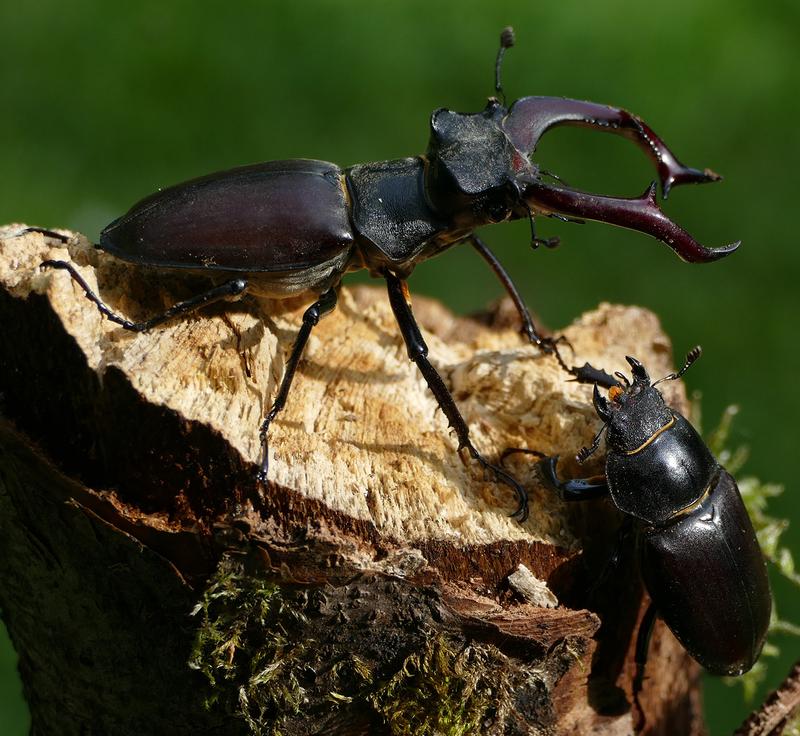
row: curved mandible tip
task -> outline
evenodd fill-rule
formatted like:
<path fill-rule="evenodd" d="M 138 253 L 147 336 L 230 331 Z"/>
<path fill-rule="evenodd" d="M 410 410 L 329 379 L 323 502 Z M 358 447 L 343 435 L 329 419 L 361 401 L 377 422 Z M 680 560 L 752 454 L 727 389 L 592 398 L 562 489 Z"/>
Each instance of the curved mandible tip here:
<path fill-rule="evenodd" d="M 645 233 L 667 245 L 684 261 L 698 263 L 715 261 L 735 251 L 741 245 L 739 241 L 717 248 L 708 248 L 700 244 L 686 231 L 669 218 L 659 207 L 656 201 L 656 186 L 654 181 L 639 198 L 620 198 L 591 194 L 569 188 L 549 186 L 538 180 L 533 180 L 522 186 L 522 197 L 532 210 L 544 213 L 554 213 L 607 223 Z"/>
<path fill-rule="evenodd" d="M 642 363 L 634 357 L 630 356 L 625 356 L 625 358 L 631 367 L 634 382 L 650 385 L 650 376 Z"/>
<path fill-rule="evenodd" d="M 624 136 L 634 142 L 645 151 L 657 167 L 663 196 L 666 200 L 672 187 L 689 183 L 707 183 L 721 180 L 721 176 L 710 169 L 701 170 L 683 165 L 664 142 L 643 120 L 623 109 L 590 102 L 558 97 L 532 96 L 519 99 L 512 105 L 503 125 L 508 138 L 521 151 L 529 155 L 534 152 L 540 138 L 550 128 L 560 125 L 569 125 L 587 127 Z"/>

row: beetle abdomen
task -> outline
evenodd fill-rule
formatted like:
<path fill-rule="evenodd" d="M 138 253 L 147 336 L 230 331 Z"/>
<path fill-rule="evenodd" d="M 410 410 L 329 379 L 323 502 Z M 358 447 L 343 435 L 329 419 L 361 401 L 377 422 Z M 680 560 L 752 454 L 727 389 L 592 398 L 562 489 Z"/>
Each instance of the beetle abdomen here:
<path fill-rule="evenodd" d="M 771 599 L 766 567 L 752 526 L 734 480 L 724 469 L 720 469 L 707 494 L 696 507 L 666 526 L 645 528 L 643 533 L 642 570 L 647 587 L 660 615 L 689 653 L 710 672 L 721 675 L 738 675 L 750 669 L 762 649 L 770 617 Z"/>
<path fill-rule="evenodd" d="M 267 162 L 223 171 L 164 189 L 142 200 L 103 230 L 99 241 L 102 249 L 124 260 L 161 267 L 195 268 L 249 272 L 280 272 L 316 266 L 337 258 L 354 245 L 341 169 L 334 164 L 311 160 Z"/>

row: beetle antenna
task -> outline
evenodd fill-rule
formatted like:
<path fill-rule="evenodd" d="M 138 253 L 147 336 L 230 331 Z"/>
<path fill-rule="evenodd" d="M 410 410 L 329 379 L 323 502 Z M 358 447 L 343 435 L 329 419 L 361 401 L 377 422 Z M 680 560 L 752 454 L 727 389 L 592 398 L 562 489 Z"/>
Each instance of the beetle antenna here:
<path fill-rule="evenodd" d="M 507 26 L 502 31 L 500 35 L 500 47 L 496 58 L 495 69 L 495 91 L 502 99 L 503 106 L 506 107 L 506 97 L 502 87 L 501 76 L 501 70 L 504 57 L 506 50 L 514 45 L 515 41 L 515 36 L 512 26 Z"/>
<path fill-rule="evenodd" d="M 548 170 L 540 168 L 539 173 L 543 176 L 550 178 L 556 182 L 564 185 L 565 186 L 569 186 L 568 182 L 567 182 L 560 176 Z"/>
<path fill-rule="evenodd" d="M 606 424 L 604 424 L 595 436 L 590 446 L 581 448 L 576 455 L 576 460 L 579 464 L 583 464 L 599 447 L 601 437 L 606 428 Z"/>
<path fill-rule="evenodd" d="M 701 347 L 699 345 L 692 348 L 687 355 L 684 363 L 680 370 L 676 373 L 671 373 L 652 384 L 654 386 L 664 381 L 678 379 L 683 376 L 690 367 L 701 357 L 702 351 Z"/>

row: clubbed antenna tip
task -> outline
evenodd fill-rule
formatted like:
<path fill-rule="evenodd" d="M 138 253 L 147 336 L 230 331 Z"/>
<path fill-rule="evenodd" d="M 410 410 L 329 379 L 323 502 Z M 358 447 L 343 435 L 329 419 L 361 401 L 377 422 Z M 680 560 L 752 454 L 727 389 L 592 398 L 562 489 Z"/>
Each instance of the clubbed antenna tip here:
<path fill-rule="evenodd" d="M 513 28 L 511 26 L 507 26 L 501 31 L 500 38 L 500 44 L 502 48 L 506 49 L 514 46 L 515 42 L 515 36 Z"/>
<path fill-rule="evenodd" d="M 506 26 L 502 31 L 500 35 L 500 47 L 496 58 L 495 69 L 495 91 L 503 100 L 505 106 L 505 94 L 502 87 L 501 76 L 501 71 L 503 59 L 506 50 L 514 45 L 515 41 L 514 29 L 510 26 Z"/>

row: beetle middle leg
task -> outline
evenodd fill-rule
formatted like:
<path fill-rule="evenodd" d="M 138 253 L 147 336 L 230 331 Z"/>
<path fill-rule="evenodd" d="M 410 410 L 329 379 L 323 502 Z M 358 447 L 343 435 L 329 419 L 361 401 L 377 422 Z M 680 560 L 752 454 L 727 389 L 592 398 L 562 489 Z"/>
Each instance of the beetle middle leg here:
<path fill-rule="evenodd" d="M 258 481 L 265 482 L 267 478 L 269 465 L 268 446 L 268 431 L 271 423 L 284 407 L 300 360 L 313 328 L 317 325 L 320 319 L 334 309 L 337 303 L 339 284 L 322 293 L 319 299 L 306 309 L 303 315 L 302 324 L 291 350 L 276 398 L 261 425 L 259 434 L 262 448 L 262 458 L 257 477 Z"/>
<path fill-rule="evenodd" d="M 470 440 L 468 426 L 456 405 L 452 396 L 438 372 L 427 358 L 428 349 L 412 312 L 406 282 L 388 271 L 383 276 L 387 279 L 389 300 L 406 345 L 409 358 L 416 364 L 458 438 L 458 452 L 464 449 L 486 470 L 490 471 L 498 481 L 506 485 L 514 491 L 518 505 L 512 516 L 516 516 L 521 521 L 526 521 L 528 514 L 528 494 L 523 488 L 511 475 L 501 468 L 489 462 L 479 453 Z"/>
<path fill-rule="evenodd" d="M 86 298 L 93 302 L 103 316 L 127 330 L 137 332 L 145 332 L 176 317 L 195 311 L 205 306 L 223 300 L 242 297 L 248 287 L 247 279 L 239 278 L 233 279 L 225 282 L 182 302 L 178 302 L 161 314 L 140 322 L 134 322 L 122 317 L 114 312 L 102 301 L 72 264 L 66 261 L 56 260 L 45 260 L 39 266 L 66 270 L 83 291 Z"/>

